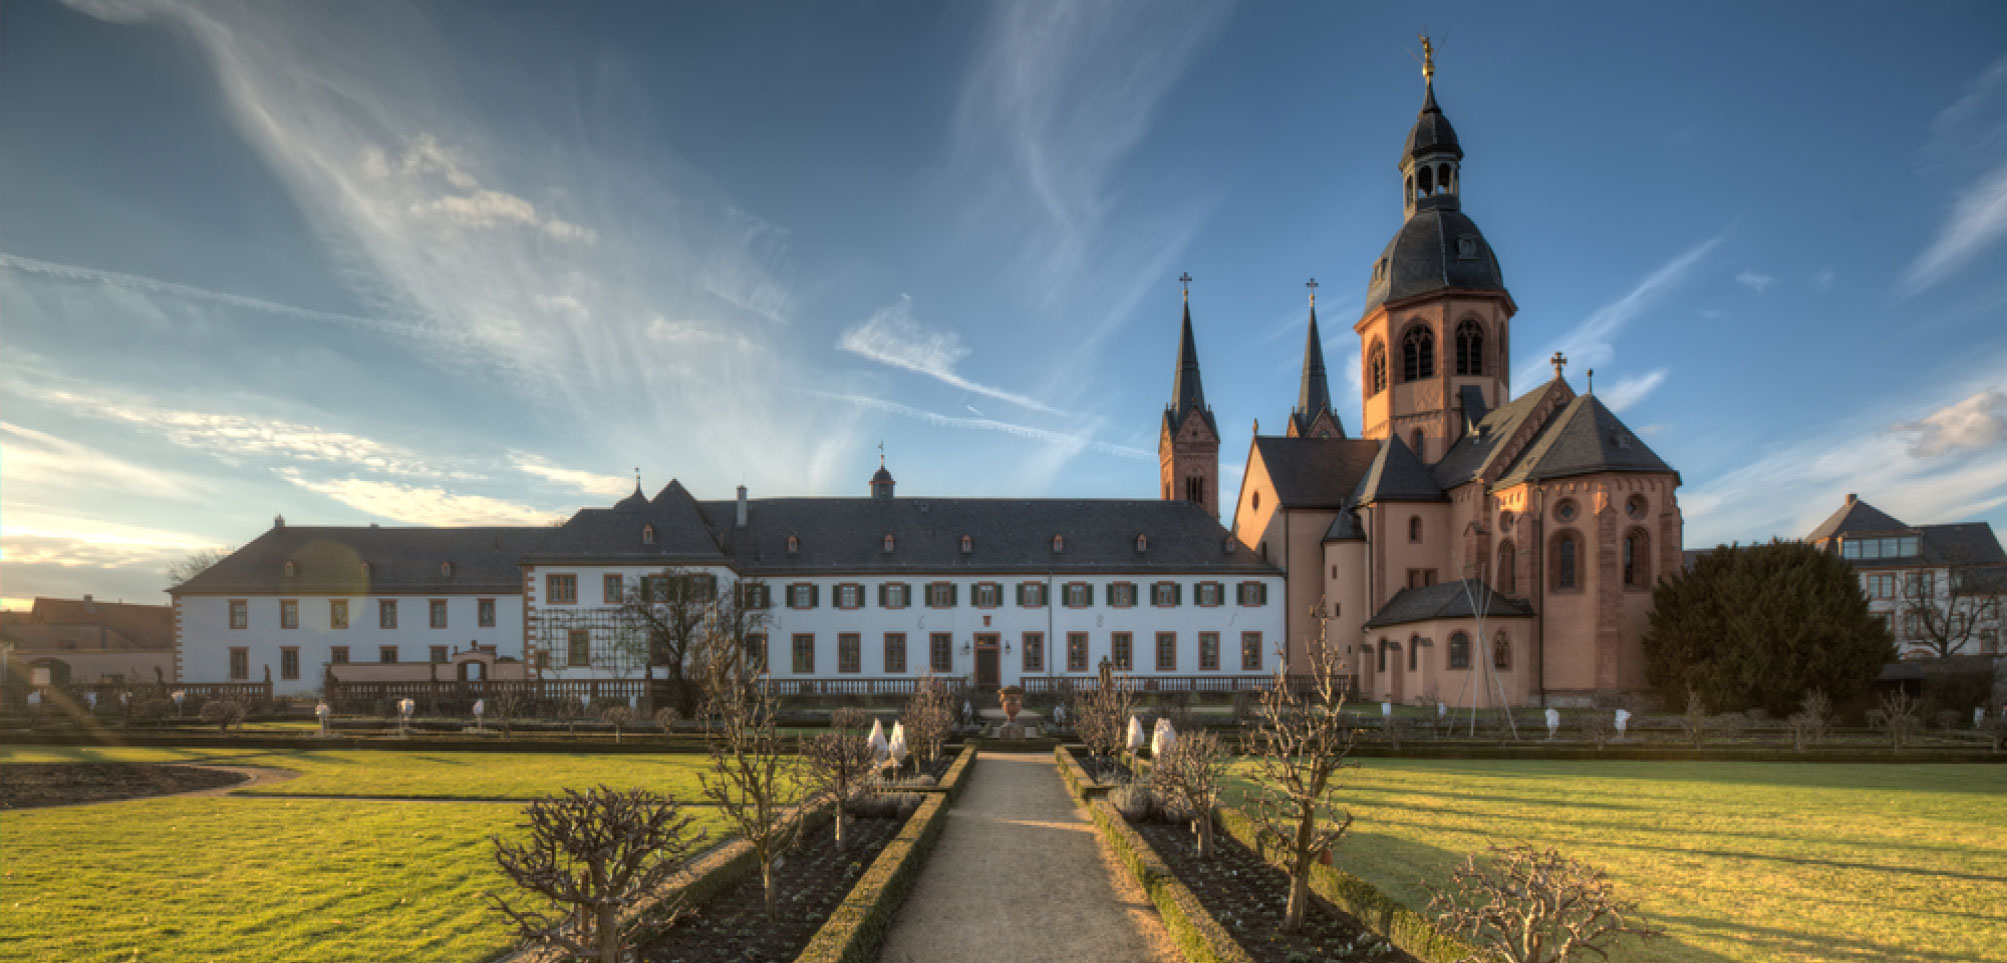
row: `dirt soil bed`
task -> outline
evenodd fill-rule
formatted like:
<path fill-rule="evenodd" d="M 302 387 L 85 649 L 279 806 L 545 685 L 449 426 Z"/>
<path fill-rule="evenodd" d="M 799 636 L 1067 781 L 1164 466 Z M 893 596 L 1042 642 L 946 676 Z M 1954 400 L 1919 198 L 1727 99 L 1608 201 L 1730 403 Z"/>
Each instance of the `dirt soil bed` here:
<path fill-rule="evenodd" d="M 128 799 L 226 787 L 246 781 L 242 773 L 186 766 L 139 763 L 11 763 L 0 766 L 0 811 Z"/>
<path fill-rule="evenodd" d="M 1224 831 L 1215 832 L 1216 856 L 1210 861 L 1197 859 L 1194 833 L 1186 825 L 1151 822 L 1132 825 L 1216 919 L 1222 924 L 1258 963 L 1283 963 L 1302 960 L 1367 961 L 1374 963 L 1420 963 L 1415 957 L 1397 949 L 1327 901 L 1313 894 L 1304 925 L 1297 933 L 1285 934 L 1278 930 L 1288 902 L 1288 877 Z"/>
<path fill-rule="evenodd" d="M 803 840 L 799 849 L 785 856 L 777 870 L 778 920 L 770 923 L 764 913 L 762 882 L 757 871 L 724 889 L 668 929 L 644 941 L 636 958 L 645 963 L 743 963 L 747 961 L 791 960 L 800 954 L 873 860 L 898 833 L 906 819 L 852 818 L 846 828 L 846 848 L 837 851 L 830 826 L 820 827 Z"/>

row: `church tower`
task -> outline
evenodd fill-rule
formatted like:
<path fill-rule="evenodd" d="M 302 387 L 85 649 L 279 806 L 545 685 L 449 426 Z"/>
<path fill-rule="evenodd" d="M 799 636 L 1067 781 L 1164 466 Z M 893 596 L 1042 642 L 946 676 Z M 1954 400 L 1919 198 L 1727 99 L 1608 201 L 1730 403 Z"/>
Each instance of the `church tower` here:
<path fill-rule="evenodd" d="M 1323 346 L 1315 312 L 1315 290 L 1318 285 L 1313 277 L 1306 285 L 1310 290 L 1308 331 L 1298 400 L 1289 420 L 1286 437 L 1327 438 L 1345 438 L 1344 430 L 1333 409 L 1323 353 Z"/>
<path fill-rule="evenodd" d="M 1423 37 L 1425 99 L 1400 158 L 1405 223 L 1372 266 L 1364 313 L 1354 327 L 1361 341 L 1363 436 L 1375 440 L 1396 434 L 1424 463 L 1435 463 L 1483 412 L 1465 413 L 1465 400 L 1491 411 L 1509 399 L 1509 322 L 1516 310 L 1494 254 L 1474 222 L 1461 211 L 1461 163 L 1465 154 L 1433 94 L 1433 46 Z"/>
<path fill-rule="evenodd" d="M 1170 404 L 1166 406 L 1160 438 L 1160 456 L 1163 499 L 1199 502 L 1210 516 L 1218 516 L 1218 453 L 1220 437 L 1213 413 L 1205 403 L 1189 305 L 1189 273 L 1179 278 L 1185 285 L 1182 327 Z"/>

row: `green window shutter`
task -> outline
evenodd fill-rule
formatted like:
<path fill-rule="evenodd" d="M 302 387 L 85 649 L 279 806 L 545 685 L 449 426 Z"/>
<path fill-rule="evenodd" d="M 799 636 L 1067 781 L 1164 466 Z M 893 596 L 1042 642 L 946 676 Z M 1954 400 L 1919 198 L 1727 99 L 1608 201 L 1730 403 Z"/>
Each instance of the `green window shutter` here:
<path fill-rule="evenodd" d="M 1182 605 L 1182 583 L 1173 583 L 1173 605 Z"/>
<path fill-rule="evenodd" d="M 1094 605 L 1095 592 L 1092 583 L 1084 583 L 1085 604 L 1090 607 Z"/>
<path fill-rule="evenodd" d="M 1258 583 L 1258 604 L 1262 605 L 1266 605 L 1268 601 L 1267 582 Z"/>
<path fill-rule="evenodd" d="M 948 597 L 949 607 L 957 607 L 959 604 L 959 583 L 948 583 Z"/>
<path fill-rule="evenodd" d="M 1016 604 L 1021 607 L 1026 604 L 1026 585 L 1020 582 L 1016 587 L 1015 595 L 1016 597 Z"/>
<path fill-rule="evenodd" d="M 814 608 L 819 607 L 819 585 L 810 585 L 809 607 Z"/>
<path fill-rule="evenodd" d="M 878 606 L 882 608 L 886 607 L 888 586 L 886 583 L 880 583 L 877 590 L 877 596 Z"/>

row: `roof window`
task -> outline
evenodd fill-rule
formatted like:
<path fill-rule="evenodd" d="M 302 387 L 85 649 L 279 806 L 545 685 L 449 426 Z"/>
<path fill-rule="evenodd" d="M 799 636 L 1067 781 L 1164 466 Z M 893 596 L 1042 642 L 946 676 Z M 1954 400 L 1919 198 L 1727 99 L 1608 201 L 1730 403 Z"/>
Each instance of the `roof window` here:
<path fill-rule="evenodd" d="M 1148 551 L 1148 539 L 1146 534 L 1139 533 L 1136 537 L 1135 542 L 1135 549 L 1139 554 Z"/>
<path fill-rule="evenodd" d="M 656 541 L 656 532 L 653 524 L 646 524 L 642 531 L 642 543 L 648 545 L 653 545 Z"/>
<path fill-rule="evenodd" d="M 882 552 L 889 555 L 895 551 L 895 538 L 893 534 L 889 532 L 883 535 L 882 546 Z"/>
<path fill-rule="evenodd" d="M 1052 552 L 1056 555 L 1064 552 L 1064 536 L 1061 534 L 1054 534 L 1052 541 Z"/>
<path fill-rule="evenodd" d="M 440 568 L 441 577 L 450 578 L 454 576 L 454 564 L 450 561 L 443 561 Z"/>
<path fill-rule="evenodd" d="M 967 555 L 972 553 L 973 545 L 972 536 L 965 534 L 961 537 L 960 546 L 960 550 L 962 554 Z"/>
<path fill-rule="evenodd" d="M 799 540 L 797 535 L 790 533 L 787 539 L 786 548 L 787 554 L 792 555 L 798 554 L 799 548 Z"/>
<path fill-rule="evenodd" d="M 297 577 L 298 572 L 298 567 L 296 562 L 292 560 L 288 560 L 283 563 L 283 576 L 287 578 Z"/>

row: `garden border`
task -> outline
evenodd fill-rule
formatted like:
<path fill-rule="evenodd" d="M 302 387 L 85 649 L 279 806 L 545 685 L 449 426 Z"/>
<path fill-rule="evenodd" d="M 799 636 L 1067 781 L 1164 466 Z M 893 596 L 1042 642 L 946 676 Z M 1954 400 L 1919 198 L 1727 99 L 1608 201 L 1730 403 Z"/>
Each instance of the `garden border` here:
<path fill-rule="evenodd" d="M 1151 845 L 1132 829 L 1121 814 L 1106 799 L 1098 798 L 1086 803 L 1090 817 L 1157 908 L 1167 930 L 1182 956 L 1191 963 L 1252 963 L 1252 957 L 1213 916 L 1207 912 L 1197 897 L 1155 852 Z"/>
<path fill-rule="evenodd" d="M 1107 795 L 1114 787 L 1091 779 L 1072 750 L 1076 746 L 1063 744 L 1054 748 L 1055 763 L 1067 788 L 1077 805 L 1086 805 Z"/>
<path fill-rule="evenodd" d="M 796 959 L 796 963 L 864 963 L 874 959 L 898 908 L 926 860 L 946 822 L 946 816 L 958 792 L 953 789 L 928 795 L 898 834 L 877 857 Z M 975 748 L 964 749 L 964 761 L 974 758 Z"/>

